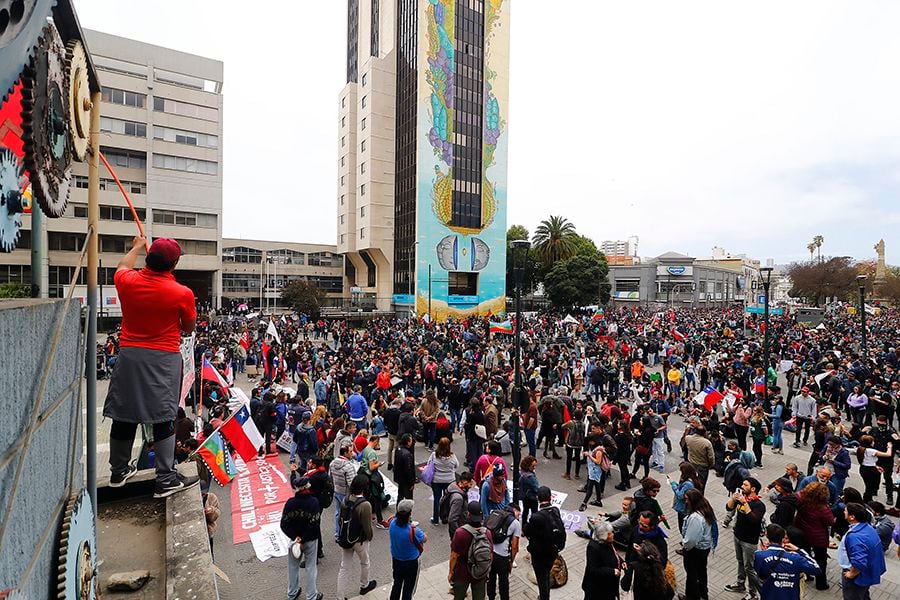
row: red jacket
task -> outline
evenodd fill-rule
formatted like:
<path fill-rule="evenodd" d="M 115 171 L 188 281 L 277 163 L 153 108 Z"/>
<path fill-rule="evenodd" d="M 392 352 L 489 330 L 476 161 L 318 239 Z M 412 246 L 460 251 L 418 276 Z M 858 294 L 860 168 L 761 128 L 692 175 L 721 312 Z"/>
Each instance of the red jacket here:
<path fill-rule="evenodd" d="M 827 548 L 829 541 L 829 529 L 835 523 L 835 518 L 830 508 L 825 505 L 810 506 L 801 504 L 799 509 L 796 514 L 794 523 L 804 534 L 811 547 L 816 548 Z"/>

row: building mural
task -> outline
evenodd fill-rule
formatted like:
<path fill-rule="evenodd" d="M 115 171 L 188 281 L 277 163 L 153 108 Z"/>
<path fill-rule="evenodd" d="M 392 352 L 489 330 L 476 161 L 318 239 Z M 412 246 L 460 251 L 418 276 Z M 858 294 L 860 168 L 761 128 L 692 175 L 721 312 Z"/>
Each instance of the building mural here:
<path fill-rule="evenodd" d="M 475 314 L 501 314 L 505 312 L 506 223 L 508 132 L 509 0 L 484 0 L 483 83 L 482 89 L 480 203 L 480 218 L 478 227 L 464 226 L 454 222 L 454 174 L 454 142 L 460 140 L 454 130 L 458 38 L 456 10 L 457 0 L 429 0 L 420 3 L 419 32 L 424 48 L 418 54 L 418 106 L 417 211 L 416 310 L 419 315 L 431 312 L 431 317 L 439 320 Z M 458 281 L 478 281 L 468 293 L 459 294 Z"/>

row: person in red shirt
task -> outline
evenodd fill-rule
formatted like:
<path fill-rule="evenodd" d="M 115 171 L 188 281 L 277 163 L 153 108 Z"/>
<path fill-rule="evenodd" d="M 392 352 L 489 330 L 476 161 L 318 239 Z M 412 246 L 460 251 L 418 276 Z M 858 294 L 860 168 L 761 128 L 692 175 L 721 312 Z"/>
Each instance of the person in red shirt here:
<path fill-rule="evenodd" d="M 122 487 L 138 470 L 131 463 L 132 449 L 138 424 L 151 424 L 153 428 L 156 476 L 155 498 L 162 498 L 197 484 L 197 477 L 182 477 L 175 468 L 175 421 L 179 407 L 183 366 L 180 348 L 181 334 L 193 332 L 196 324 L 195 298 L 192 290 L 176 282 L 173 272 L 181 255 L 181 248 L 174 239 L 159 238 L 150 246 L 143 269 L 135 270 L 137 260 L 147 242 L 144 237 L 134 237 L 132 249 L 118 262 L 114 280 L 122 308 L 122 319 L 119 357 L 111 379 L 102 415 L 113 420 L 110 435 L 110 487 Z"/>

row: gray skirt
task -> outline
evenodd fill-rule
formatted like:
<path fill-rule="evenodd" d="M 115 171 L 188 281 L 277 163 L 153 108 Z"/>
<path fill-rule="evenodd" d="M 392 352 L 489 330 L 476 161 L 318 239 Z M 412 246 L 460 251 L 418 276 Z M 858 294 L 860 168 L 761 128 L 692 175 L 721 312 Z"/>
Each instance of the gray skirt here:
<path fill-rule="evenodd" d="M 148 424 L 161 423 L 175 420 L 180 397 L 183 367 L 181 352 L 171 352 L 135 347 L 122 347 L 114 368 L 104 406 L 103 415 L 117 421 L 128 423 Z"/>

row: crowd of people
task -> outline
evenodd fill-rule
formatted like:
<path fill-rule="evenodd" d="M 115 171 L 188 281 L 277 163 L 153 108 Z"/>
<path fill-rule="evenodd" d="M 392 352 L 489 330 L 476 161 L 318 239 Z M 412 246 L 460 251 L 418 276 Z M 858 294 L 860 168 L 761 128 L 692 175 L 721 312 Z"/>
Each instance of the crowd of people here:
<path fill-rule="evenodd" d="M 770 318 L 770 364 L 764 364 L 759 326 L 736 309 L 654 311 L 628 308 L 587 315 L 565 324 L 559 315 L 535 314 L 522 321 L 521 393 L 517 398 L 512 336 L 489 335 L 489 319 L 473 318 L 445 323 L 384 319 L 353 328 L 345 321 L 312 320 L 303 316 L 274 320 L 278 341 L 272 337 L 269 322 L 232 318 L 198 323 L 197 357 L 207 356 L 224 374 L 246 372 L 256 381 L 249 399 L 254 420 L 267 441 L 261 452 L 276 452 L 276 441 L 289 435 L 295 497 L 285 507 L 282 528 L 298 549 L 289 556 L 289 597 L 316 599 L 316 559 L 324 554 L 322 541 L 332 537 L 341 549 L 338 598 L 349 597 L 351 571 L 359 564 L 359 594 L 370 592 L 369 549 L 376 529 L 387 529 L 393 565 L 392 599 L 411 598 L 428 534 L 411 514 L 427 512 L 432 526 L 447 527 L 451 540 L 448 580 L 453 597 L 508 599 L 510 571 L 518 559 L 520 538 L 527 538 L 526 554 L 543 600 L 561 576 L 560 552 L 565 546 L 565 527 L 540 472 L 557 467 L 565 480 L 582 480 L 579 511 L 602 507 L 608 482 L 628 494 L 619 510 L 588 519 L 584 598 L 616 598 L 621 588 L 640 598 L 662 597 L 709 598 L 706 564 L 723 528 L 731 528 L 738 576 L 726 589 L 746 598 L 799 598 L 801 580 L 814 580 L 816 589 L 827 589 L 829 549 L 841 570 L 844 598 L 864 598 L 885 572 L 884 554 L 900 537 L 891 520 L 900 507 L 895 458 L 900 439 L 894 426 L 900 410 L 900 353 L 895 311 L 887 309 L 869 319 L 866 354 L 862 352 L 856 320 L 840 309 L 830 311 L 822 328 L 805 327 L 789 315 Z M 806 464 L 786 464 L 785 475 L 766 485 L 753 472 L 783 452 L 785 434 L 810 454 Z M 208 413 L 207 434 L 229 414 L 224 393 L 207 383 L 198 399 Z M 663 485 L 672 489 L 677 523 L 670 523 L 656 497 Z M 723 485 L 730 497 L 725 505 L 713 507 L 703 494 L 709 485 Z M 431 487 L 433 503 L 415 509 L 412 490 L 419 484 Z M 684 584 L 680 589 L 669 551 L 683 556 Z M 678 526 L 683 541 L 670 550 L 666 530 Z M 845 485 L 856 460 L 863 489 Z M 519 504 L 514 504 L 508 484 L 517 465 Z M 668 422 L 683 419 L 684 435 L 669 434 Z M 385 477 L 397 486 L 395 499 L 385 493 Z M 325 509 L 333 510 L 333 526 L 322 523 Z M 464 440 L 464 452 L 454 453 L 455 438 Z M 382 443 L 387 446 L 386 463 L 378 458 Z"/>

